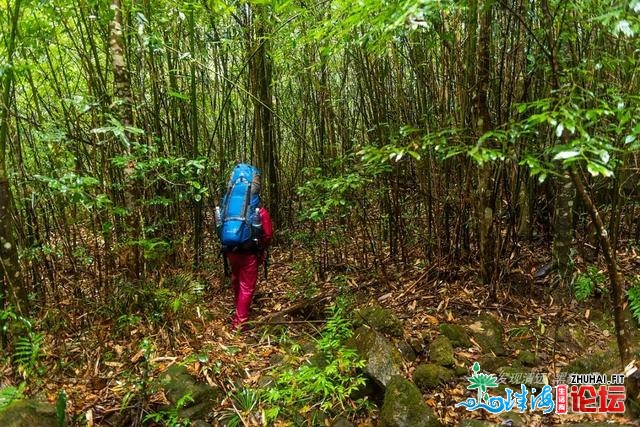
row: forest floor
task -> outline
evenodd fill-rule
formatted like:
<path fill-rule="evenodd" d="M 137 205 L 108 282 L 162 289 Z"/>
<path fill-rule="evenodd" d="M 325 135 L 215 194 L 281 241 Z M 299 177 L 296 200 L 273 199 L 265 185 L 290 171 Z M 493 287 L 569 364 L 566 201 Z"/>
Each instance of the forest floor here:
<path fill-rule="evenodd" d="M 104 425 L 110 415 L 135 405 L 135 396 L 172 364 L 184 362 L 195 376 L 230 395 L 239 387 L 259 388 L 261 376 L 268 371 L 275 360 L 281 360 L 287 351 L 278 337 L 284 331 L 292 340 L 309 341 L 322 326 L 322 308 L 302 306 L 282 316 L 273 316 L 303 302 L 301 287 L 316 295 L 334 295 L 337 279 L 351 291 L 356 305 L 376 303 L 395 312 L 403 322 L 405 339 L 425 338 L 427 342 L 439 335 L 440 323 L 473 324 L 481 313 L 492 313 L 503 325 L 507 357 L 515 359 L 520 352 L 527 350 L 536 353 L 537 361 L 533 371 L 546 374 L 551 383 L 565 365 L 582 355 L 611 347 L 614 340 L 613 324 L 607 314 L 602 322 L 594 322 L 595 312 L 599 319 L 608 311 L 606 297 L 581 303 L 567 297 L 567 291 L 554 287 L 552 274 L 540 281 L 534 281 L 535 272 L 549 261 L 539 249 L 523 249 L 517 259 L 510 260 L 511 270 L 499 283 L 498 303 L 489 301 L 489 291 L 478 283 L 476 269 L 472 266 L 435 262 L 418 261 L 403 270 L 388 264 L 386 281 L 380 281 L 380 275 L 370 271 L 346 273 L 321 279 L 310 273 L 304 259 L 295 259 L 300 255 L 274 249 L 268 279 L 261 277 L 254 301 L 252 318 L 257 320 L 253 330 L 240 335 L 231 331 L 232 293 L 216 270 L 203 277 L 210 285 L 190 312 L 190 317 L 166 318 L 160 326 L 139 322 L 125 330 L 119 329 L 117 319 L 103 319 L 101 324 L 50 331 L 45 340 L 49 344 L 45 362 L 48 372 L 39 384 L 31 385 L 29 391 L 55 402 L 60 389 L 68 393 L 68 410 L 77 419 L 93 420 L 83 425 Z M 444 384 L 423 396 L 445 425 L 457 425 L 462 419 L 479 418 L 500 423 L 502 418 L 479 411 L 471 413 L 454 405 L 470 396 L 466 375 Z M 590 421 L 605 421 L 616 424 L 632 422 L 623 416 L 570 414 L 561 416 L 523 413 L 525 425 L 541 426 Z M 475 343 L 469 348 L 455 350 L 457 364 L 471 366 L 483 353 Z M 640 260 L 634 247 L 620 252 L 622 269 L 629 273 L 638 271 Z M 559 342 L 556 331 L 561 324 L 580 332 L 584 342 Z M 150 389 L 147 403 L 160 405 L 167 402 L 161 390 Z M 428 355 L 422 351 L 415 362 L 405 362 L 405 373 L 408 379 L 417 365 L 426 361 Z M 377 414 L 375 410 L 356 421 L 358 426 L 377 426 Z M 213 415 L 217 420 L 231 409 L 231 400 L 225 397 Z M 4 374 L 16 374 L 6 365 Z"/>

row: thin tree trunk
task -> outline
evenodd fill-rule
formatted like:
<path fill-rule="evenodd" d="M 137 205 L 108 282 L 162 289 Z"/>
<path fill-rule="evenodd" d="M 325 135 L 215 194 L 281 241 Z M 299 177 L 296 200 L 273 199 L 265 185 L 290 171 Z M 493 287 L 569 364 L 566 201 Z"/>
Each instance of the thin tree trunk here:
<path fill-rule="evenodd" d="M 490 299 L 495 300 L 498 291 L 493 281 L 497 270 L 496 261 L 496 240 L 494 223 L 495 207 L 493 201 L 493 168 L 491 162 L 486 162 L 479 167 L 478 182 L 478 205 L 477 212 L 479 227 L 480 270 L 483 283 L 489 287 Z M 478 11 L 480 15 L 479 26 L 479 33 L 477 49 L 477 77 L 476 82 L 477 88 L 475 108 L 475 120 L 474 127 L 478 138 L 492 129 L 492 122 L 488 104 L 489 86 L 491 72 L 490 63 L 491 23 L 491 2 L 483 2 Z"/>
<path fill-rule="evenodd" d="M 621 364 L 624 367 L 628 360 L 629 352 L 628 338 L 629 334 L 628 326 L 625 320 L 624 309 L 625 279 L 618 269 L 615 253 L 611 244 L 610 236 L 605 228 L 604 224 L 597 208 L 588 193 L 578 172 L 574 169 L 570 169 L 569 173 L 579 196 L 580 196 L 596 228 L 599 240 L 602 247 L 611 283 L 614 314 L 614 321 L 616 332 L 616 336 Z"/>
<path fill-rule="evenodd" d="M 126 67 L 125 53 L 122 28 L 122 19 L 121 0 L 111 0 L 111 8 L 114 12 L 114 17 L 110 24 L 109 50 L 110 50 L 114 75 L 114 94 L 115 114 L 125 128 L 132 126 L 134 122 L 133 118 L 131 88 L 130 77 Z M 124 180 L 124 204 L 127 211 L 127 234 L 131 243 L 123 248 L 121 256 L 126 272 L 126 276 L 130 279 L 138 279 L 142 272 L 142 265 L 140 249 L 138 241 L 141 237 L 140 232 L 141 223 L 136 204 L 137 194 L 134 180 L 135 162 L 131 159 L 123 168 Z M 123 148 L 124 154 L 129 157 L 131 153 L 130 147 L 132 134 L 125 132 L 129 141 Z"/>
<path fill-rule="evenodd" d="M 266 183 L 266 193 L 268 201 L 268 208 L 275 223 L 279 222 L 279 194 L 277 168 L 277 156 L 273 116 L 274 116 L 272 95 L 272 61 L 269 55 L 269 45 L 265 28 L 265 17 L 261 16 L 263 10 L 259 7 L 255 9 L 247 9 L 247 23 L 249 54 L 250 80 L 250 86 L 254 107 L 254 133 L 256 137 L 253 143 L 253 157 L 255 162 L 263 171 Z"/>
<path fill-rule="evenodd" d="M 13 10 L 8 9 L 11 22 L 11 30 L 7 43 L 7 59 L 8 65 L 5 69 L 4 78 L 2 82 L 2 105 L 0 105 L 0 235 L 0 310 L 4 309 L 8 303 L 12 305 L 14 310 L 19 313 L 26 309 L 27 301 L 27 293 L 19 263 L 16 243 L 14 237 L 14 222 L 11 218 L 11 189 L 8 177 L 6 159 L 9 131 L 9 114 L 14 82 L 13 59 L 17 35 L 21 1 L 16 0 Z M 0 325 L 0 345 L 5 346 L 4 331 L 4 325 Z"/>
<path fill-rule="evenodd" d="M 557 182 L 558 189 L 556 196 L 554 211 L 553 228 L 554 226 L 553 252 L 554 262 L 558 272 L 562 285 L 568 286 L 573 270 L 570 253 L 572 241 L 572 211 L 574 195 L 571 181 L 568 177 L 564 177 Z"/>
<path fill-rule="evenodd" d="M 191 122 L 192 154 L 195 159 L 199 156 L 198 119 L 196 80 L 196 67 L 195 58 L 196 54 L 195 35 L 194 6 L 191 6 L 189 17 L 189 34 L 191 55 L 190 72 L 190 76 L 191 80 L 190 84 Z M 194 263 L 195 267 L 199 267 L 202 247 L 203 219 L 202 214 L 203 205 L 201 197 L 193 201 L 194 219 Z"/>

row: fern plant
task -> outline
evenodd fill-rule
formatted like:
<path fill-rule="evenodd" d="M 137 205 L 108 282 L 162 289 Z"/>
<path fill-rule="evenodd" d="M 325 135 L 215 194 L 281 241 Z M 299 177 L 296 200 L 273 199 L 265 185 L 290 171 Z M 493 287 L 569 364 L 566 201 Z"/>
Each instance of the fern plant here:
<path fill-rule="evenodd" d="M 266 407 L 264 414 L 266 423 L 271 423 L 279 418 L 293 417 L 299 414 L 310 414 L 314 408 L 330 413 L 350 412 L 361 408 L 364 402 L 354 402 L 350 396 L 364 384 L 364 377 L 358 372 L 364 365 L 354 350 L 345 346 L 346 340 L 352 335 L 351 324 L 346 315 L 347 309 L 344 304 L 336 303 L 330 310 L 330 316 L 322 331 L 320 337 L 316 342 L 317 359 L 322 359 L 314 362 L 307 360 L 297 367 L 282 367 L 276 374 L 277 379 L 274 386 L 264 391 L 262 396 Z"/>
<path fill-rule="evenodd" d="M 256 390 L 245 388 L 243 388 L 230 394 L 231 407 L 225 411 L 221 419 L 226 427 L 236 427 L 246 425 L 247 420 L 252 419 L 252 412 L 258 407 L 260 400 L 260 395 Z"/>
<path fill-rule="evenodd" d="M 0 388 L 0 412 L 10 404 L 13 402 L 24 398 L 24 390 L 26 386 L 26 382 L 22 382 L 18 387 L 10 386 Z"/>
<path fill-rule="evenodd" d="M 596 266 L 591 265 L 587 267 L 586 271 L 578 275 L 575 280 L 573 285 L 575 294 L 575 298 L 579 301 L 584 301 L 592 296 L 597 288 L 604 289 L 603 286 L 605 278 L 604 274 L 598 270 Z"/>
<path fill-rule="evenodd" d="M 30 331 L 27 335 L 24 335 L 18 338 L 16 342 L 13 354 L 13 362 L 17 365 L 18 371 L 25 379 L 29 377 L 39 369 L 40 365 L 40 359 L 44 356 L 43 347 L 43 335 L 34 331 Z"/>
<path fill-rule="evenodd" d="M 187 427 L 191 425 L 191 421 L 180 416 L 180 410 L 189 404 L 194 402 L 193 398 L 190 394 L 186 394 L 177 401 L 174 406 L 167 409 L 147 414 L 144 418 L 144 422 L 151 421 L 167 427 Z"/>
<path fill-rule="evenodd" d="M 636 276 L 635 281 L 634 279 L 633 285 L 627 292 L 627 298 L 629 302 L 629 307 L 632 314 L 634 318 L 638 322 L 640 322 L 640 276 Z"/>

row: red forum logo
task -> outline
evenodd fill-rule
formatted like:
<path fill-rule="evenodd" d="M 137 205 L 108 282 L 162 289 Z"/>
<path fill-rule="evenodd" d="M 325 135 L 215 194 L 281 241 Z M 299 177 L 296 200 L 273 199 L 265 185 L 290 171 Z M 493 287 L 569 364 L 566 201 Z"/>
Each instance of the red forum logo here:
<path fill-rule="evenodd" d="M 610 386 L 600 385 L 596 391 L 595 385 L 582 384 L 584 385 L 572 385 L 570 394 L 572 411 L 578 413 L 625 413 L 625 404 L 626 392 L 625 387 L 620 385 Z M 566 385 L 557 386 L 556 397 L 559 394 L 560 387 L 564 387 L 565 398 L 566 396 Z M 558 407 L 556 413 L 560 413 Z"/>

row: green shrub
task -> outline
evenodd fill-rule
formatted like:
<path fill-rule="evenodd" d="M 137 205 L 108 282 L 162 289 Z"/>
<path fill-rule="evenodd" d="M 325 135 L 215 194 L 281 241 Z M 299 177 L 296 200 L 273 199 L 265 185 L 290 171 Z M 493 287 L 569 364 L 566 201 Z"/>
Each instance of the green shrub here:
<path fill-rule="evenodd" d="M 260 396 L 258 392 L 252 389 L 243 388 L 232 393 L 230 397 L 232 403 L 232 407 L 226 410 L 222 418 L 223 423 L 227 427 L 237 427 L 245 425 L 245 420 L 249 419 L 253 416 L 252 412 L 257 408 L 260 400 Z"/>
<path fill-rule="evenodd" d="M 277 419 L 289 419 L 301 414 L 309 414 L 316 409 L 333 414 L 352 411 L 356 408 L 360 408 L 363 402 L 353 402 L 351 395 L 364 384 L 364 377 L 358 372 L 363 365 L 355 351 L 344 346 L 345 342 L 352 334 L 351 323 L 346 316 L 346 304 L 338 302 L 329 309 L 330 316 L 316 343 L 316 355 L 311 359 L 305 359 L 297 366 L 283 366 L 274 375 L 277 379 L 274 385 L 263 392 L 262 397 L 265 408 L 264 413 L 266 418 L 265 422 L 271 422 Z"/>
<path fill-rule="evenodd" d="M 591 265 L 587 267 L 586 271 L 584 273 L 580 273 L 576 278 L 573 285 L 575 294 L 575 298 L 579 301 L 583 301 L 591 297 L 597 288 L 604 290 L 604 283 L 605 277 L 603 273 L 599 271 L 596 266 Z"/>
<path fill-rule="evenodd" d="M 636 276 L 634 280 L 632 281 L 633 283 L 632 287 L 628 289 L 627 294 L 627 298 L 629 302 L 629 307 L 632 314 L 634 318 L 637 322 L 640 322 L 640 276 Z"/>

